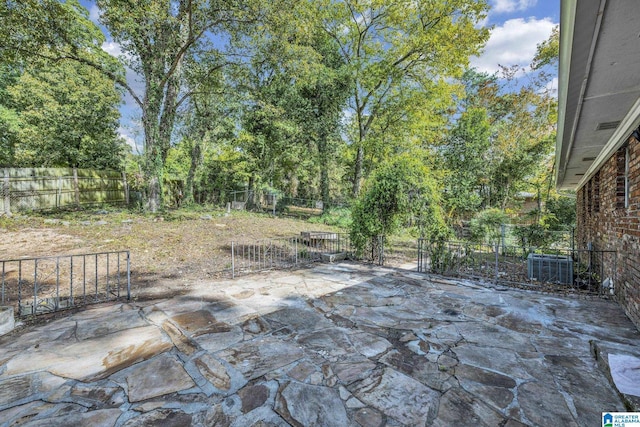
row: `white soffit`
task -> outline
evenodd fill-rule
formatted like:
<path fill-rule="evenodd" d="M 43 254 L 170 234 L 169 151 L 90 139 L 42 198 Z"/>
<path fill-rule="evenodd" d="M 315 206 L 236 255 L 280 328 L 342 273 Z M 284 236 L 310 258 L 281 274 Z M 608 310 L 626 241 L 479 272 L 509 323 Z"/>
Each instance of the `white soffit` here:
<path fill-rule="evenodd" d="M 626 140 L 639 123 L 640 109 L 640 58 L 640 2 L 633 0 L 563 0 L 561 11 L 559 110 L 556 163 L 557 185 L 559 189 L 575 189 L 583 185 Z"/>

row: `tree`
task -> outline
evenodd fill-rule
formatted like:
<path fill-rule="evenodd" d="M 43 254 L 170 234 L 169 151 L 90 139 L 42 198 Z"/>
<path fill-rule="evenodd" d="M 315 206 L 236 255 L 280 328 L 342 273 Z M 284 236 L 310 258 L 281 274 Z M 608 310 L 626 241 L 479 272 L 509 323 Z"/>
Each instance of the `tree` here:
<path fill-rule="evenodd" d="M 17 135 L 20 129 L 18 113 L 12 107 L 8 101 L 10 97 L 6 89 L 13 84 L 19 76 L 19 72 L 13 67 L 7 64 L 0 64 L 0 159 L 0 166 L 11 166 L 15 160 L 15 149 L 18 139 Z"/>
<path fill-rule="evenodd" d="M 481 207 L 482 203 L 481 191 L 482 185 L 489 179 L 489 171 L 487 155 L 490 145 L 490 126 L 485 109 L 472 107 L 462 113 L 441 151 L 444 159 L 444 165 L 448 172 L 444 182 L 447 195 L 445 202 L 450 219 L 454 222 L 467 218 Z"/>
<path fill-rule="evenodd" d="M 88 11 L 81 6 L 78 0 L 24 0 L 0 2 L 0 68 L 0 95 L 0 161 L 4 164 L 13 164 L 17 161 L 16 152 L 20 139 L 19 133 L 24 134 L 29 127 L 25 121 L 27 117 L 21 115 L 12 103 L 12 95 L 7 92 L 26 71 L 34 78 L 40 68 L 45 68 L 51 73 L 54 68 L 70 70 L 68 62 L 85 64 L 98 70 L 113 81 L 124 81 L 124 74 L 117 61 L 101 49 L 105 39 L 99 28 L 90 21 Z M 88 86 L 75 88 L 78 92 L 92 87 Z M 106 120 L 111 124 L 110 114 Z M 102 88 L 103 83 L 99 81 L 98 86 Z M 34 124 L 35 116 L 29 123 Z"/>
<path fill-rule="evenodd" d="M 262 184 L 281 189 L 290 195 L 307 198 L 321 198 L 328 207 L 330 198 L 330 176 L 336 165 L 337 151 L 341 144 L 340 132 L 343 113 L 349 93 L 350 75 L 349 68 L 340 54 L 336 42 L 325 33 L 319 25 L 314 6 L 304 2 L 292 2 L 290 8 L 270 9 L 250 37 L 236 41 L 235 48 L 250 60 L 242 67 L 236 67 L 234 77 L 237 86 L 243 89 L 245 109 L 242 122 L 242 131 L 238 139 L 240 148 L 251 166 L 250 191 Z"/>
<path fill-rule="evenodd" d="M 556 68 L 558 66 L 559 56 L 559 26 L 555 26 L 553 29 L 551 34 L 548 39 L 537 45 L 536 54 L 531 64 L 531 69 L 537 71 L 542 70 L 546 67 Z M 546 73 L 544 77 L 548 79 L 554 74 Z"/>
<path fill-rule="evenodd" d="M 534 60 L 528 69 L 517 67 L 503 67 L 500 74 L 491 75 L 467 69 L 460 80 L 465 89 L 465 96 L 457 102 L 459 107 L 443 146 L 439 150 L 447 178 L 446 204 L 452 221 L 470 218 L 481 209 L 495 208 L 504 210 L 517 204 L 516 197 L 520 191 L 532 191 L 542 195 L 543 187 L 551 188 L 549 179 L 553 174 L 549 167 L 552 147 L 555 138 L 556 102 L 551 84 L 552 70 L 557 58 L 558 34 L 555 30 L 546 42 L 540 44 Z"/>
<path fill-rule="evenodd" d="M 327 11 L 323 16 L 323 27 L 336 41 L 345 60 L 352 68 L 352 75 L 354 83 L 350 103 L 355 130 L 353 143 L 355 150 L 352 193 L 358 195 L 364 174 L 365 151 L 370 132 L 375 122 L 389 104 L 385 102 L 404 85 L 424 92 L 436 99 L 451 99 L 450 92 L 453 88 L 448 82 L 449 78 L 459 75 L 466 65 L 470 55 L 478 54 L 488 36 L 488 30 L 477 25 L 486 16 L 487 6 L 485 1 L 458 0 L 452 1 L 408 1 L 402 0 L 361 2 L 349 0 L 336 1 L 324 0 L 319 8 Z"/>
<path fill-rule="evenodd" d="M 114 78 L 123 79 L 123 74 L 116 61 L 101 49 L 105 39 L 99 28 L 90 21 L 88 11 L 76 0 L 22 0 L 18 1 L 5 1 L 0 4 L 0 64 L 19 64 L 26 60 L 35 61 L 40 59 L 53 60 L 73 60 L 86 63 L 100 69 Z"/>
<path fill-rule="evenodd" d="M 352 222 L 350 234 L 352 243 L 361 251 L 379 236 L 387 236 L 395 232 L 404 224 L 408 223 L 410 219 L 416 220 L 422 237 L 438 238 L 448 234 L 440 207 L 439 193 L 437 184 L 430 175 L 430 172 L 420 160 L 406 155 L 402 155 L 395 158 L 375 171 L 365 185 L 364 191 L 357 200 L 352 210 Z"/>
<path fill-rule="evenodd" d="M 10 107 L 15 115 L 17 123 L 14 142 L 12 165 L 17 166 L 41 166 L 121 169 L 124 153 L 124 143 L 118 135 L 120 94 L 112 81 L 94 68 L 75 61 L 63 61 L 58 63 L 42 62 L 28 66 L 20 76 L 6 89 L 5 108 Z"/>
<path fill-rule="evenodd" d="M 121 59 L 132 69 L 141 75 L 144 81 L 144 93 L 139 97 L 128 84 L 124 84 L 142 111 L 142 123 L 144 131 L 144 160 L 143 169 L 147 183 L 147 208 L 153 212 L 162 206 L 162 173 L 176 123 L 178 110 L 198 88 L 193 86 L 186 90 L 184 84 L 185 73 L 191 64 L 203 57 L 218 59 L 215 63 L 208 62 L 211 74 L 224 65 L 225 61 L 213 44 L 215 38 L 232 25 L 252 15 L 252 10 L 241 11 L 236 3 L 231 1 L 181 0 L 177 1 L 157 0 L 130 1 L 126 0 L 96 0 L 102 12 L 101 21 L 109 30 L 114 40 L 120 44 L 125 54 Z"/>
<path fill-rule="evenodd" d="M 326 34 L 317 32 L 311 42 L 313 48 L 320 56 L 320 63 L 315 78 L 304 81 L 300 90 L 302 98 L 306 101 L 305 113 L 301 119 L 301 123 L 306 132 L 307 136 L 315 141 L 318 155 L 316 161 L 320 170 L 320 189 L 321 197 L 325 210 L 329 207 L 331 202 L 329 177 L 331 158 L 335 156 L 336 151 L 334 142 L 340 138 L 339 132 L 341 128 L 342 113 L 351 89 L 351 78 L 348 67 L 343 58 L 339 54 L 338 47 L 332 39 L 328 38 Z"/>

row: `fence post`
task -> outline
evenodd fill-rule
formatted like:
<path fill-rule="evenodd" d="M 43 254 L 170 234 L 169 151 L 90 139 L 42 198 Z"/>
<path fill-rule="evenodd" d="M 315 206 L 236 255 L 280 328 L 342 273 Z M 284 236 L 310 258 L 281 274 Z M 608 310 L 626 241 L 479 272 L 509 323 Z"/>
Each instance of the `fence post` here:
<path fill-rule="evenodd" d="M 495 279 L 497 283 L 499 276 L 499 244 L 496 243 L 495 248 Z"/>
<path fill-rule="evenodd" d="M 125 199 L 125 203 L 128 207 L 130 200 L 128 184 L 126 176 L 126 171 L 122 171 L 122 175 L 124 190 Z"/>
<path fill-rule="evenodd" d="M 236 278 L 235 277 L 235 246 L 233 240 L 231 243 L 231 248 L 232 252 L 231 256 L 232 260 L 232 279 Z"/>
<path fill-rule="evenodd" d="M 62 177 L 58 177 L 58 185 L 56 197 L 56 208 L 59 208 L 61 204 L 62 184 Z"/>
<path fill-rule="evenodd" d="M 4 172 L 3 186 L 4 200 L 4 212 L 7 216 L 11 216 L 10 201 L 10 187 L 9 172 L 9 168 L 4 167 Z"/>
<path fill-rule="evenodd" d="M 131 280 L 130 261 L 130 253 L 131 252 L 127 251 L 127 301 L 130 301 L 131 297 Z"/>
<path fill-rule="evenodd" d="M 79 206 L 80 204 L 79 189 L 78 174 L 77 169 L 75 166 L 73 169 L 74 199 L 76 205 Z"/>
<path fill-rule="evenodd" d="M 276 204 L 277 194 L 275 193 L 273 193 L 273 215 L 275 218 L 276 214 Z"/>

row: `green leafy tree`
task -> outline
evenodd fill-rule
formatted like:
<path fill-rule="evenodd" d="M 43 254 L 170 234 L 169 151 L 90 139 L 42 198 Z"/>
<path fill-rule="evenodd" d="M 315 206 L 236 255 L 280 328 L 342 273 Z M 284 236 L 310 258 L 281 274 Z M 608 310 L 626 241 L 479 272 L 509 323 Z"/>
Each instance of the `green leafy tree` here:
<path fill-rule="evenodd" d="M 17 122 L 17 129 L 13 132 L 15 136 L 12 165 L 17 166 L 41 166 L 121 169 L 126 145 L 118 135 L 120 94 L 112 81 L 94 68 L 75 61 L 40 62 L 29 67 L 5 90 Z"/>
<path fill-rule="evenodd" d="M 490 125 L 484 109 L 472 107 L 462 113 L 442 150 L 445 166 L 448 172 L 445 178 L 446 197 L 445 202 L 448 214 L 454 223 L 467 218 L 482 206 L 482 200 L 480 192 L 483 184 L 487 180 L 489 172 L 486 155 L 490 147 Z"/>
<path fill-rule="evenodd" d="M 317 150 L 316 163 L 319 169 L 319 179 L 320 193 L 325 209 L 329 208 L 331 203 L 330 190 L 330 169 L 337 152 L 337 142 L 340 141 L 341 119 L 351 87 L 351 78 L 348 66 L 339 52 L 338 47 L 326 34 L 318 32 L 314 35 L 311 45 L 320 57 L 315 77 L 304 81 L 300 90 L 304 105 L 304 114 L 299 119 L 305 134 L 315 142 Z"/>
<path fill-rule="evenodd" d="M 245 2 L 242 9 L 236 2 L 196 0 L 147 0 L 134 2 L 119 0 L 96 0 L 102 12 L 101 21 L 107 28 L 115 41 L 120 44 L 125 54 L 121 59 L 132 69 L 141 75 L 144 81 L 143 95 L 138 95 L 126 82 L 122 83 L 129 91 L 142 112 L 142 124 L 144 131 L 144 159 L 143 170 L 147 184 L 147 208 L 154 212 L 162 206 L 162 193 L 161 189 L 163 170 L 178 117 L 178 110 L 199 88 L 194 85 L 187 87 L 185 83 L 186 73 L 195 61 L 207 58 L 207 66 L 212 75 L 226 63 L 225 58 L 213 44 L 214 37 L 232 30 L 241 21 L 254 19 L 250 2 Z"/>
<path fill-rule="evenodd" d="M 88 11 L 76 0 L 21 0 L 0 2 L 0 63 L 9 64 L 21 64 L 25 61 L 54 60 L 58 61 L 72 60 L 84 63 L 99 69 L 112 78 L 124 82 L 123 69 L 119 67 L 117 61 L 102 49 L 105 38 L 100 29 L 90 20 Z"/>
<path fill-rule="evenodd" d="M 477 25 L 486 16 L 487 6 L 485 1 L 456 0 L 382 1 L 361 2 L 349 0 L 333 1 L 325 0 L 320 3 L 325 31 L 335 39 L 345 60 L 351 65 L 354 85 L 350 98 L 350 105 L 354 128 L 353 137 L 354 157 L 352 183 L 352 191 L 355 196 L 359 193 L 362 179 L 365 175 L 364 166 L 368 139 L 376 121 L 382 116 L 385 109 L 400 104 L 386 101 L 401 92 L 401 87 L 410 87 L 428 94 L 431 99 L 450 99 L 453 86 L 447 83 L 449 78 L 460 74 L 468 62 L 470 55 L 478 54 L 488 36 L 488 30 Z"/>
<path fill-rule="evenodd" d="M 11 104 L 10 100 L 10 96 L 7 91 L 8 87 L 15 83 L 16 79 L 20 76 L 17 69 L 7 64 L 0 64 L 0 160 L 0 166 L 10 166 L 14 164 L 15 160 L 15 147 L 18 142 L 18 133 L 20 129 L 19 116 Z"/>
<path fill-rule="evenodd" d="M 294 2 L 292 10 L 271 11 L 251 37 L 237 41 L 236 48 L 244 52 L 253 52 L 252 60 L 243 67 L 237 67 L 235 77 L 245 94 L 245 108 L 238 143 L 252 168 L 248 185 L 250 190 L 265 184 L 282 190 L 291 195 L 304 198 L 321 198 L 329 206 L 332 171 L 336 168 L 337 152 L 341 144 L 340 131 L 343 112 L 349 95 L 350 71 L 341 55 L 334 40 L 321 30 L 316 16 L 309 12 L 309 4 Z"/>
<path fill-rule="evenodd" d="M 352 221 L 350 235 L 353 244 L 361 251 L 379 236 L 387 236 L 395 232 L 403 225 L 408 223 L 412 219 L 416 220 L 423 237 L 434 238 L 440 238 L 448 234 L 440 207 L 439 193 L 437 184 L 430 175 L 428 168 L 416 158 L 406 155 L 402 155 L 377 169 L 367 182 L 363 192 L 357 200 L 352 210 Z"/>
<path fill-rule="evenodd" d="M 508 223 L 509 219 L 502 209 L 490 208 L 477 213 L 470 223 L 471 235 L 471 240 L 478 242 L 498 243 L 502 235 L 502 226 Z"/>
<path fill-rule="evenodd" d="M 43 75 L 48 73 L 52 80 L 65 74 L 71 76 L 68 91 L 70 96 L 74 84 L 84 83 L 80 74 L 88 75 L 89 71 L 81 70 L 80 63 L 92 67 L 113 81 L 124 81 L 124 71 L 115 60 L 102 49 L 105 38 L 99 28 L 90 20 L 88 11 L 76 0 L 26 0 L 22 1 L 8 1 L 0 3 L 0 67 L 0 144 L 0 162 L 13 165 L 28 151 L 35 155 L 40 155 L 38 147 L 27 147 L 21 143 L 26 133 L 32 132 L 36 136 L 43 136 L 45 115 L 38 118 L 38 107 L 23 116 L 21 106 L 29 106 L 29 100 L 9 93 L 9 88 L 16 85 L 19 78 L 24 82 L 29 76 L 36 81 L 38 88 L 34 88 L 41 100 L 49 94 L 40 90 L 47 84 L 42 81 Z M 96 142 L 94 130 L 89 131 L 90 136 L 82 143 L 86 148 Z M 100 98 L 105 89 L 104 82 L 97 78 L 98 92 L 93 94 Z M 76 98 L 82 90 L 91 92 L 93 81 L 86 86 L 76 86 Z M 56 82 L 54 93 L 49 98 L 61 94 L 62 82 Z M 103 147 L 94 147 L 89 150 L 97 154 Z M 108 113 L 106 119 L 110 128 L 112 114 Z M 66 129 L 79 126 L 79 122 L 69 124 Z M 77 135 L 70 144 L 77 146 Z M 57 158 L 53 163 L 66 163 Z M 73 121 L 75 117 L 63 117 Z M 40 127 L 40 132 L 35 131 L 35 127 Z M 44 163 L 52 163 L 44 158 Z M 83 163 L 89 159 L 80 159 Z M 72 103 L 80 100 L 72 99 Z"/>

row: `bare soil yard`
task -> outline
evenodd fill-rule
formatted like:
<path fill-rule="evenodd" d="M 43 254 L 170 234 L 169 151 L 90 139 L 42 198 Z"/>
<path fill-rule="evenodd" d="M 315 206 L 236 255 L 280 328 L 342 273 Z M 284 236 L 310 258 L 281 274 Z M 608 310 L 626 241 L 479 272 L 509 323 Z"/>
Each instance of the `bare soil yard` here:
<path fill-rule="evenodd" d="M 156 216 L 137 214 L 126 211 L 112 211 L 96 210 L 83 212 L 69 212 L 24 216 L 0 217 L 0 260 L 24 258 L 128 250 L 131 254 L 132 288 L 135 297 L 167 297 L 181 292 L 197 281 L 202 281 L 227 274 L 231 264 L 230 245 L 232 241 L 252 242 L 258 240 L 299 235 L 302 230 L 337 231 L 329 226 L 288 218 L 274 218 L 268 215 L 233 212 L 227 215 L 222 211 L 172 211 Z"/>

